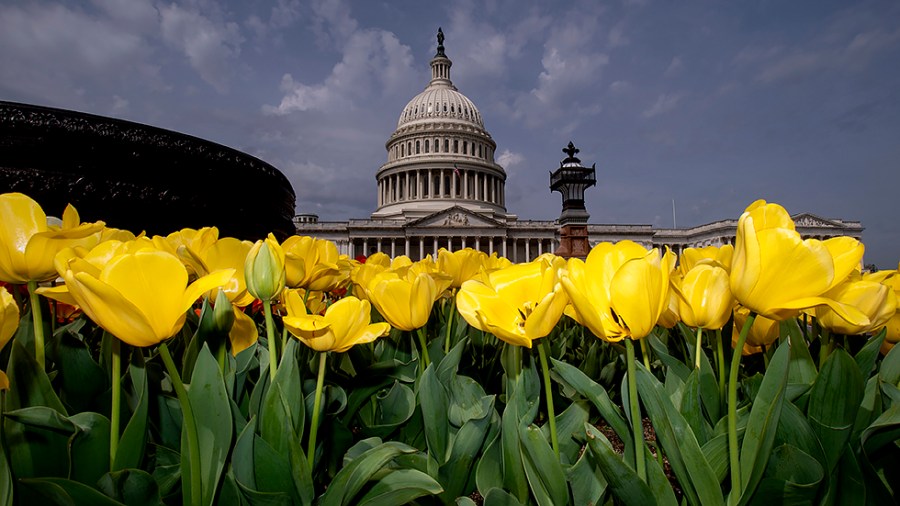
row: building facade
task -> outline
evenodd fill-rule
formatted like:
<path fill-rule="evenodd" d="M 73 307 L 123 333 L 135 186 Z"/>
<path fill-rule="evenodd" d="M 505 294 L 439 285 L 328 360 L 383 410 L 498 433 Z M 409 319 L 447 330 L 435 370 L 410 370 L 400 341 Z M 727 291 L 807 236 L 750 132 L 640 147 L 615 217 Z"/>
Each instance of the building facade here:
<path fill-rule="evenodd" d="M 506 171 L 494 159 L 496 144 L 486 129 L 480 112 L 474 103 L 454 86 L 450 78 L 451 61 L 445 53 L 443 32 L 439 28 L 437 52 L 430 63 L 433 76 L 427 86 L 402 109 L 396 129 L 386 142 L 387 160 L 376 172 L 377 207 L 369 219 L 354 219 L 338 222 L 320 221 L 315 214 L 299 214 L 293 219 L 298 233 L 336 242 L 340 253 L 355 257 L 380 252 L 393 256 L 404 255 L 416 260 L 435 254 L 441 248 L 455 250 L 468 247 L 506 257 L 515 262 L 528 261 L 546 252 L 555 252 L 560 248 L 561 230 L 564 243 L 573 220 L 586 227 L 589 246 L 606 241 L 632 240 L 647 247 L 670 247 L 677 253 L 685 248 L 733 243 L 738 220 L 725 220 L 690 228 L 663 229 L 645 225 L 590 224 L 586 211 L 575 220 L 564 211 L 559 220 L 520 220 L 505 208 Z M 806 237 L 824 238 L 841 235 L 860 238 L 863 228 L 859 222 L 825 219 L 809 214 L 794 216 L 798 231 Z M 564 151 L 570 155 L 559 164 L 562 169 L 581 162 L 573 156 L 578 150 L 571 144 Z"/>

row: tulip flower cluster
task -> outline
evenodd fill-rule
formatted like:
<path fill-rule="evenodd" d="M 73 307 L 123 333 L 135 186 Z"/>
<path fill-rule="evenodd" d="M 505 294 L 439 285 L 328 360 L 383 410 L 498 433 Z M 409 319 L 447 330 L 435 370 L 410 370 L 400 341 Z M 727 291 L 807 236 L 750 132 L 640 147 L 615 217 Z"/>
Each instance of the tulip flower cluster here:
<path fill-rule="evenodd" d="M 83 223 L 71 204 L 55 219 L 25 194 L 0 194 L 0 385 L 4 430 L 0 435 L 0 498 L 22 497 L 27 501 L 253 503 L 264 497 L 283 504 L 374 504 L 380 501 L 466 504 L 476 491 L 490 504 L 677 503 L 648 447 L 666 457 L 686 503 L 722 505 L 791 498 L 812 503 L 840 502 L 844 488 L 861 484 L 874 501 L 892 497 L 896 489 L 883 470 L 900 452 L 892 442 L 900 425 L 900 351 L 899 270 L 862 271 L 863 243 L 853 238 L 803 239 L 783 206 L 756 200 L 739 218 L 734 243 L 674 252 L 629 241 L 596 244 L 585 259 L 565 259 L 548 253 L 521 264 L 471 249 L 440 251 L 419 261 L 376 253 L 367 258 L 349 259 L 330 241 L 294 235 L 281 241 L 271 234 L 256 242 L 220 236 L 217 228 L 185 229 L 161 237 L 110 228 L 103 222 Z M 617 454 L 599 427 L 609 427 L 628 449 Z M 645 441 L 644 417 L 654 426 L 655 443 Z"/>

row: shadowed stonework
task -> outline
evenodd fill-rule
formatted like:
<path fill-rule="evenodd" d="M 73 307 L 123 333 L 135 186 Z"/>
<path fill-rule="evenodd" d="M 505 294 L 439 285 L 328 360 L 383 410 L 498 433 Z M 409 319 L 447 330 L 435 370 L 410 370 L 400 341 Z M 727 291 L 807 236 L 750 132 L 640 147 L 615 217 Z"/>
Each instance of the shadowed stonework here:
<path fill-rule="evenodd" d="M 72 111 L 0 101 L 0 193 L 19 192 L 27 194 L 39 202 L 48 214 L 61 215 L 66 203 L 73 203 L 84 221 L 104 220 L 109 226 L 153 234 L 167 234 L 185 227 L 218 226 L 221 235 L 256 240 L 271 231 L 282 237 L 293 234 L 295 194 L 289 182 L 280 171 L 259 159 L 233 149 L 188 135 L 131 122 Z"/>

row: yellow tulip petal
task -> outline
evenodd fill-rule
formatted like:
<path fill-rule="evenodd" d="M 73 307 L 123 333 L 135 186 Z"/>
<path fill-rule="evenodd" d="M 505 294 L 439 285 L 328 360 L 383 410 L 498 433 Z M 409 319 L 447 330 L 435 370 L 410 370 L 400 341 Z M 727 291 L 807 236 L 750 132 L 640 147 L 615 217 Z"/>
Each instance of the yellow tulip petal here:
<path fill-rule="evenodd" d="M 78 302 L 74 299 L 70 293 L 67 285 L 60 285 L 53 287 L 38 287 L 35 292 L 50 299 L 74 306 L 78 306 Z"/>
<path fill-rule="evenodd" d="M 192 283 L 185 289 L 182 297 L 181 312 L 185 312 L 205 293 L 216 287 L 220 287 L 226 285 L 233 277 L 234 273 L 234 269 L 220 269 L 198 279 Z"/>
<path fill-rule="evenodd" d="M 229 334 L 229 340 L 231 344 L 231 350 L 233 357 L 251 346 L 258 341 L 258 330 L 256 324 L 253 319 L 237 307 L 234 307 L 234 313 L 235 319 Z"/>
<path fill-rule="evenodd" d="M 640 339 L 648 335 L 655 325 L 665 305 L 668 301 L 668 280 L 664 278 L 659 268 L 642 259 L 632 259 L 620 267 L 616 273 L 610 285 L 610 295 L 612 302 L 612 308 L 618 316 L 621 324 L 627 328 L 632 339 Z"/>
<path fill-rule="evenodd" d="M 118 338 L 131 345 L 139 347 L 151 346 L 156 344 L 172 335 L 159 334 L 144 313 L 113 287 L 85 273 L 75 273 L 74 276 L 66 276 L 66 282 L 70 290 L 79 302 L 79 306 L 93 321 Z M 181 322 L 185 319 L 182 313 Z"/>

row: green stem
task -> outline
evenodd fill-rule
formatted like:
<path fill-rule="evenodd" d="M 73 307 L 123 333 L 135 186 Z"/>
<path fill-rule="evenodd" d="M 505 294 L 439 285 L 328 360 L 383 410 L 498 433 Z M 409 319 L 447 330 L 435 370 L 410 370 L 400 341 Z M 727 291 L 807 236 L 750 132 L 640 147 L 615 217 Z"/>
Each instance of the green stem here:
<path fill-rule="evenodd" d="M 27 286 L 29 294 L 31 310 L 33 322 L 35 353 L 35 358 L 41 370 L 45 370 L 45 360 L 44 341 L 43 322 L 39 297 L 36 292 L 37 286 L 37 281 L 28 281 Z"/>
<path fill-rule="evenodd" d="M 429 357 L 427 346 L 427 342 L 425 326 L 416 330 L 420 342 L 421 348 L 421 370 L 423 374 L 430 362 Z"/>
<path fill-rule="evenodd" d="M 696 333 L 696 339 L 695 362 L 695 369 L 699 370 L 701 366 L 701 359 L 700 359 L 702 351 L 702 328 L 698 326 Z"/>
<path fill-rule="evenodd" d="M 201 504 L 202 500 L 201 479 L 200 451 L 195 419 L 188 395 L 165 341 L 159 345 L 160 354 L 174 387 L 182 412 L 184 429 L 188 445 L 190 469 L 190 503 L 196 505 Z"/>
<path fill-rule="evenodd" d="M 636 374 L 636 361 L 633 342 L 630 338 L 625 339 L 626 350 L 627 376 L 629 401 L 635 452 L 636 471 L 640 479 L 646 482 L 646 464 L 644 458 L 644 442 L 641 415 L 637 397 Z"/>
<path fill-rule="evenodd" d="M 742 351 L 751 327 L 756 317 L 756 313 L 750 312 L 741 330 L 738 341 L 734 347 L 729 374 L 728 395 L 728 443 L 730 464 L 731 486 L 731 494 L 737 501 L 742 493 L 742 483 L 740 467 L 740 459 L 737 436 L 737 385 Z"/>
<path fill-rule="evenodd" d="M 639 339 L 640 344 L 643 362 L 645 367 L 649 371 L 651 370 L 650 363 L 650 354 L 648 346 L 645 341 L 645 339 Z"/>
<path fill-rule="evenodd" d="M 559 446 L 556 425 L 555 414 L 548 361 L 545 348 L 546 344 L 544 340 L 540 340 L 537 347 L 542 368 L 549 423 L 550 427 L 551 441 L 554 452 L 558 460 L 560 456 Z"/>
<path fill-rule="evenodd" d="M 277 370 L 278 360 L 275 339 L 274 321 L 272 315 L 271 302 L 267 300 L 263 302 L 266 326 L 269 357 L 269 368 L 271 381 L 274 382 Z"/>
<path fill-rule="evenodd" d="M 723 345 L 723 341 L 721 329 L 717 329 L 715 334 L 717 350 L 716 351 L 717 357 L 718 381 L 720 404 L 720 410 L 724 408 L 725 404 L 726 392 L 725 361 Z"/>
<path fill-rule="evenodd" d="M 446 324 L 445 349 L 445 354 L 449 354 L 451 348 L 450 344 L 452 332 L 453 321 L 455 320 L 456 300 L 455 293 L 451 298 L 450 307 L 449 311 L 447 315 Z"/>
<path fill-rule="evenodd" d="M 316 446 L 316 441 L 320 411 L 320 407 L 326 367 L 326 360 L 327 352 L 320 352 L 319 357 L 319 364 L 315 394 L 311 425 L 307 453 L 307 459 L 310 472 L 312 472 L 314 463 Z"/>
<path fill-rule="evenodd" d="M 226 351 L 226 344 L 223 340 L 219 345 L 216 351 L 216 357 L 219 367 L 222 372 L 223 376 L 225 375 Z"/>
<path fill-rule="evenodd" d="M 111 364 L 112 368 L 111 375 L 111 407 L 110 430 L 110 470 L 114 470 L 115 459 L 119 440 L 119 433 L 121 402 L 121 341 L 117 338 L 111 335 Z"/>
<path fill-rule="evenodd" d="M 828 329 L 824 327 L 822 327 L 820 335 L 821 346 L 820 347 L 818 368 L 821 370 L 824 364 L 834 347 L 834 341 Z"/>

